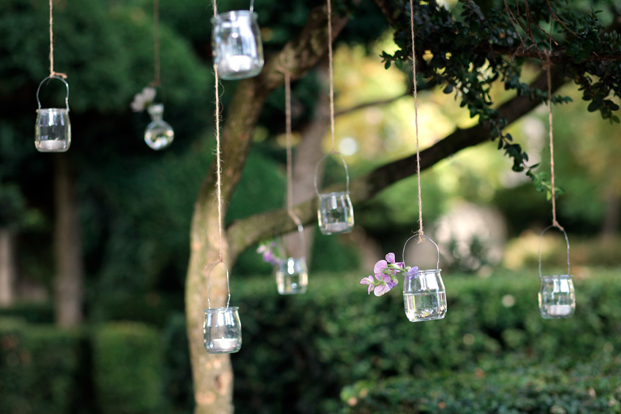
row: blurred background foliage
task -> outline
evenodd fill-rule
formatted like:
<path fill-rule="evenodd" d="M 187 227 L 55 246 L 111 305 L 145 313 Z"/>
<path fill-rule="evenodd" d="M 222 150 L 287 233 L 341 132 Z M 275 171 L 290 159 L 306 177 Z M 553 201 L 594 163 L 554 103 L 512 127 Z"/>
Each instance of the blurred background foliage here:
<path fill-rule="evenodd" d="M 48 74 L 48 1 L 0 0 L 0 228 L 15 235 L 19 284 L 39 285 L 38 296 L 18 288 L 18 301 L 0 311 L 0 413 L 191 413 L 192 393 L 183 312 L 183 290 L 188 259 L 190 221 L 197 192 L 213 157 L 213 102 L 211 60 L 211 8 L 204 0 L 160 1 L 163 98 L 166 105 L 165 119 L 175 128 L 175 143 L 164 152 L 152 152 L 141 140 L 149 116 L 131 113 L 129 103 L 154 77 L 151 1 L 55 0 L 55 70 L 68 74 L 73 141 L 69 156 L 75 168 L 86 276 L 85 327 L 69 331 L 54 328 L 51 290 L 54 268 L 53 156 L 36 153 L 33 142 L 37 84 Z M 357 231 L 347 236 L 314 238 L 309 293 L 300 299 L 277 296 L 270 268 L 252 248 L 240 255 L 233 272 L 233 289 L 240 304 L 244 329 L 244 348 L 234 359 L 237 412 L 335 413 L 345 404 L 361 413 L 409 407 L 402 390 L 420 386 L 406 377 L 434 373 L 433 381 L 444 382 L 446 373 L 514 367 L 522 357 L 534 366 L 554 359 L 561 348 L 566 361 L 618 355 L 619 321 L 619 223 L 621 188 L 619 128 L 590 113 L 574 85 L 559 91 L 574 103 L 554 107 L 557 183 L 567 191 L 558 201 L 559 220 L 571 235 L 573 273 L 578 279 L 578 311 L 571 321 L 542 322 L 536 308 L 537 235 L 551 220 L 550 204 L 491 142 L 463 151 L 421 174 L 426 230 L 440 242 L 451 309 L 444 323 L 411 325 L 404 319 L 398 292 L 382 300 L 366 296 L 358 282 L 388 250 L 400 254 L 404 241 L 417 226 L 416 177 L 403 180 L 356 209 Z M 395 101 L 341 114 L 336 123 L 337 147 L 345 156 L 353 177 L 414 152 L 413 100 L 408 94 L 408 68 L 385 70 L 378 55 L 397 50 L 386 23 L 374 3 L 363 1 L 338 41 L 335 51 L 336 111 L 375 101 Z M 284 90 L 270 96 L 253 136 L 253 148 L 228 210 L 227 222 L 283 206 L 285 197 Z M 421 146 L 428 147 L 456 129 L 476 124 L 451 96 L 434 89 L 419 93 Z M 299 32 L 316 0 L 275 2 L 256 1 L 266 54 L 274 52 Z M 547 109 L 543 106 L 507 129 L 543 171 L 548 170 Z M 293 84 L 294 130 L 301 131 L 312 121 L 323 90 L 321 73 L 313 71 Z M 566 260 L 564 240 L 554 233 L 544 238 L 542 257 L 549 268 L 561 268 Z M 42 90 L 42 102 L 58 105 L 64 91 L 52 82 Z M 600 388 L 618 408 L 618 384 L 605 376 Z M 220 11 L 247 7 L 247 1 L 220 1 Z M 533 377 L 561 375 L 554 367 L 527 372 Z M 339 165 L 327 165 L 327 180 L 341 180 Z M 225 117 L 235 82 L 224 82 Z M 527 62 L 523 81 L 534 78 L 540 68 Z M 500 83 L 493 91 L 498 102 L 510 98 Z M 600 362 L 608 372 L 619 372 L 618 360 Z M 370 386 L 366 383 L 397 375 L 400 379 Z M 466 375 L 450 386 L 457 389 L 470 381 Z M 601 19 L 607 23 L 613 17 L 607 8 Z M 567 373 L 575 366 L 570 362 L 558 369 Z M 445 397 L 433 397 L 430 404 L 437 406 Z M 322 147 L 328 152 L 331 144 L 327 136 Z"/>

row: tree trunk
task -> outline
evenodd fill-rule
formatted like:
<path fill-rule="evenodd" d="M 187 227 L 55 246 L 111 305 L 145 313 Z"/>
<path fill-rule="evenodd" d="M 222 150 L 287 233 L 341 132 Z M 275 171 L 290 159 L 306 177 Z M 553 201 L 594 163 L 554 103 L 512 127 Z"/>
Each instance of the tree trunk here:
<path fill-rule="evenodd" d="M 196 405 L 195 414 L 229 414 L 233 412 L 232 398 L 233 378 L 229 355 L 210 355 L 205 351 L 203 335 L 204 309 L 207 304 L 207 278 L 210 270 L 206 266 L 217 261 L 219 256 L 218 211 L 214 201 L 215 167 L 213 164 L 201 187 L 194 209 L 191 233 L 191 251 L 186 284 L 186 316 Z M 223 215 L 226 215 L 226 206 L 240 178 L 250 146 L 251 133 L 267 98 L 271 92 L 284 84 L 282 69 L 283 62 L 288 62 L 288 67 L 292 80 L 301 77 L 325 55 L 328 44 L 326 6 L 320 6 L 312 9 L 305 27 L 296 39 L 285 46 L 283 50 L 266 61 L 264 69 L 259 76 L 241 81 L 229 106 L 227 117 L 222 133 L 222 183 Z M 217 265 L 210 276 L 210 291 L 211 307 L 225 306 L 227 295 L 225 266 Z M 239 251 L 229 252 L 227 236 L 224 232 L 222 243 L 224 260 L 231 269 Z M 347 16 L 334 15 L 332 29 L 335 38 L 346 24 Z M 235 295 L 233 291 L 231 306 L 235 306 Z M 243 314 L 241 319 L 243 336 Z"/>
<path fill-rule="evenodd" d="M 54 282 L 55 320 L 60 327 L 73 327 L 79 325 L 83 319 L 83 279 L 84 275 L 82 259 L 82 251 L 80 235 L 79 209 L 75 192 L 75 178 L 72 172 L 70 158 L 65 154 L 56 154 L 55 159 L 55 184 L 54 188 L 55 196 L 56 218 L 54 238 L 56 266 L 56 274 Z"/>
<path fill-rule="evenodd" d="M 16 267 L 15 262 L 15 236 L 11 230 L 4 228 L 0 228 L 0 307 L 5 308 L 9 307 L 13 304 L 15 297 Z"/>
<path fill-rule="evenodd" d="M 302 141 L 297 145 L 293 158 L 293 204 L 297 205 L 316 197 L 314 182 L 317 164 L 324 155 L 322 146 L 323 140 L 330 125 L 329 96 L 327 92 L 328 66 L 327 61 L 323 61 L 317 68 L 319 73 L 318 78 L 322 84 L 322 93 L 318 101 L 313 119 L 302 131 Z M 310 265 L 313 240 L 316 225 L 307 225 L 304 231 L 306 250 L 306 262 Z M 285 242 L 289 251 L 296 257 L 300 255 L 300 240 L 298 234 L 294 233 L 285 237 Z M 321 163 L 317 172 L 318 176 L 318 185 L 321 185 L 325 163 Z"/>
<path fill-rule="evenodd" d="M 606 205 L 606 213 L 604 221 L 602 228 L 602 240 L 604 243 L 608 243 L 612 242 L 615 238 L 617 234 L 619 224 L 620 208 L 621 201 L 618 195 L 613 191 L 611 191 L 607 198 Z"/>

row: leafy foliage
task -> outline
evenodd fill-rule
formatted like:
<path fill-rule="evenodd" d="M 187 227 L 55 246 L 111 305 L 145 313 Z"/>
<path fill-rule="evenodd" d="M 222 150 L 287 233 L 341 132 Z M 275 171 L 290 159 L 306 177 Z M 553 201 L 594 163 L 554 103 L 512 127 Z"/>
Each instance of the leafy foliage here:
<path fill-rule="evenodd" d="M 583 99 L 591 102 L 588 111 L 599 110 L 603 118 L 618 123 L 620 119 L 613 113 L 620 108 L 611 97 L 621 97 L 621 67 L 618 62 L 621 52 L 621 40 L 618 33 L 602 26 L 596 11 L 581 11 L 577 2 L 561 0 L 510 1 L 503 4 L 499 1 L 491 2 L 494 7 L 482 8 L 477 1 L 463 0 L 452 11 L 440 6 L 434 0 L 427 2 L 415 1 L 413 13 L 416 30 L 417 71 L 427 84 L 442 86 L 447 94 L 453 93 L 469 111 L 471 117 L 478 117 L 479 122 L 488 126 L 491 140 L 498 140 L 498 148 L 513 160 L 513 170 L 518 172 L 526 170 L 538 191 L 545 191 L 549 199 L 551 195 L 551 186 L 543 174 L 533 172 L 538 165 L 528 165 L 529 157 L 519 144 L 513 142 L 513 137 L 503 131 L 508 122 L 498 114 L 491 87 L 498 81 L 503 82 L 506 90 L 546 104 L 548 92 L 532 88 L 522 81 L 522 67 L 536 59 L 545 63 L 547 51 L 552 42 L 551 58 L 560 76 L 573 79 L 583 92 Z M 383 52 L 381 56 L 387 69 L 393 63 L 400 67 L 411 58 L 410 10 L 408 1 L 393 1 L 400 16 L 396 19 L 394 40 L 401 49 L 392 54 Z M 552 102 L 558 104 L 570 102 L 570 97 L 552 96 Z M 617 56 L 609 62 L 605 56 Z M 552 25 L 551 20 L 561 22 Z"/>

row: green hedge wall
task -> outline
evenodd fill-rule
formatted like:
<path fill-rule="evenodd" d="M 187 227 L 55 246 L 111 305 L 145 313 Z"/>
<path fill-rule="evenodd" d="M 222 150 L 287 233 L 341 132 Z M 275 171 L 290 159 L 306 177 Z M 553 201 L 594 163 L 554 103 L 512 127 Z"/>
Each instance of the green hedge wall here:
<path fill-rule="evenodd" d="M 23 319 L 0 318 L 0 413 L 13 414 L 65 414 L 73 411 L 82 392 L 78 383 L 80 365 L 82 336 L 78 331 L 59 330 L 51 326 L 38 326 L 28 325 Z"/>
<path fill-rule="evenodd" d="M 341 409 L 339 394 L 343 387 L 361 380 L 373 381 L 393 376 L 419 376 L 430 371 L 453 371 L 474 368 L 515 354 L 528 363 L 555 360 L 562 357 L 584 360 L 594 354 L 618 352 L 621 347 L 621 280 L 614 274 L 592 269 L 592 278 L 576 281 L 577 311 L 573 318 L 565 320 L 542 320 L 537 305 L 538 278 L 535 271 L 495 276 L 485 279 L 444 275 L 448 298 L 448 314 L 443 321 L 412 323 L 406 319 L 403 308 L 401 285 L 383 297 L 367 296 L 365 286 L 360 285 L 361 274 L 310 276 L 308 294 L 299 296 L 278 296 L 273 279 L 266 277 L 232 284 L 232 305 L 240 307 L 244 344 L 240 352 L 232 356 L 235 373 L 235 403 L 239 413 L 334 413 Z"/>
<path fill-rule="evenodd" d="M 381 413 L 404 414 L 409 413 L 442 414 L 479 414 L 483 413 L 540 414 L 566 414 L 570 413 L 601 414 L 621 413 L 621 358 L 606 356 L 588 364 L 559 361 L 555 364 L 546 364 L 524 367 L 521 361 L 505 361 L 486 371 L 479 369 L 447 374 L 428 373 L 423 377 L 398 377 L 375 383 L 364 381 L 344 389 L 341 395 L 344 405 L 343 414 L 370 414 Z"/>
<path fill-rule="evenodd" d="M 96 330 L 92 338 L 93 346 L 93 357 L 95 389 L 101 414 L 145 414 L 165 412 L 161 386 L 161 364 L 162 360 L 161 341 L 158 331 L 143 324 L 131 322 L 117 322 L 107 324 Z"/>

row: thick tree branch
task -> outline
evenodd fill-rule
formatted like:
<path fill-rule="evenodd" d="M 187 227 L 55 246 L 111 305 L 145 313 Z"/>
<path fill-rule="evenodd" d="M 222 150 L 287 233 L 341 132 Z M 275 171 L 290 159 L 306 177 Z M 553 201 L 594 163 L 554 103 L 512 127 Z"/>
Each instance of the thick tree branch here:
<path fill-rule="evenodd" d="M 416 174 L 416 156 L 415 154 L 378 168 L 366 176 L 357 179 L 351 182 L 350 189 L 353 204 L 358 204 L 371 198 L 379 192 L 398 181 Z M 228 230 L 228 238 L 230 242 L 231 256 L 235 257 L 244 250 L 259 241 L 273 236 L 276 225 L 286 220 L 286 210 L 275 210 L 246 218 L 232 223 Z M 431 147 L 421 152 L 421 169 L 426 169 L 449 156 L 455 154 L 461 150 L 489 140 L 489 129 L 485 126 L 480 124 L 468 129 L 458 129 L 448 136 Z M 526 114 L 539 105 L 538 101 L 531 101 L 527 96 L 517 96 L 504 104 L 498 109 L 500 116 L 506 119 L 509 124 Z M 317 201 L 316 198 L 295 206 L 296 212 L 305 225 L 316 220 Z M 553 92 L 566 82 L 557 69 L 553 69 Z M 546 77 L 543 73 L 531 84 L 531 88 L 546 89 Z M 283 233 L 294 230 L 291 221 L 282 227 Z M 337 191 L 343 188 L 336 187 L 325 191 Z"/>
<path fill-rule="evenodd" d="M 512 48 L 496 45 L 491 46 L 486 42 L 485 42 L 477 46 L 476 50 L 485 53 L 489 53 L 490 49 L 495 55 L 504 55 L 516 57 L 525 57 L 538 59 L 542 61 L 546 61 L 546 51 L 521 48 L 514 49 Z M 574 58 L 566 54 L 565 50 L 554 50 L 550 56 L 550 61 L 556 64 L 563 63 L 569 63 L 574 62 Z M 591 53 L 584 61 L 621 61 L 621 53 L 616 53 L 603 55 L 599 55 L 595 53 Z"/>
<path fill-rule="evenodd" d="M 405 93 L 391 98 L 369 102 L 364 103 L 353 106 L 349 108 L 342 109 L 335 112 L 335 117 L 344 115 L 360 110 L 367 108 L 372 107 L 390 104 L 404 97 L 412 95 L 409 91 Z"/>

